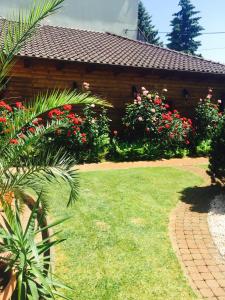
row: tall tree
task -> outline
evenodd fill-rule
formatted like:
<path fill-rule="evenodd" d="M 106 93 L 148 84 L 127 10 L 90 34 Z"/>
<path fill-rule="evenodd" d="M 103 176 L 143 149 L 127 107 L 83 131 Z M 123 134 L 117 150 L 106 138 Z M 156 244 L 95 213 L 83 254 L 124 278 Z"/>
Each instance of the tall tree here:
<path fill-rule="evenodd" d="M 142 1 L 139 1 L 138 14 L 138 27 L 145 40 L 149 43 L 158 45 L 162 45 L 162 44 L 158 35 L 158 31 L 156 30 L 154 25 L 152 23 L 152 18 L 150 14 L 147 11 Z M 141 39 L 140 36 L 139 39 Z"/>
<path fill-rule="evenodd" d="M 172 31 L 169 35 L 168 33 L 169 41 L 168 48 L 175 50 L 184 52 L 190 54 L 196 54 L 196 52 L 201 45 L 201 41 L 196 41 L 195 38 L 201 35 L 201 31 L 204 30 L 202 26 L 200 26 L 199 21 L 202 18 L 198 16 L 199 12 L 200 11 L 196 11 L 190 0 L 180 0 L 179 3 L 181 10 L 173 15 L 175 18 L 171 21 Z"/>

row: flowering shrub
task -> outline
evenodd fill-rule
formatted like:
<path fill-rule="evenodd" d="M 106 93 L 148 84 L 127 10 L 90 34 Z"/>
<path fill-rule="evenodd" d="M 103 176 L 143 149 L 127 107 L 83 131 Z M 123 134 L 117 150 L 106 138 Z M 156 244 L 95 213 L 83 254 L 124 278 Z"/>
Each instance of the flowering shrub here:
<path fill-rule="evenodd" d="M 52 120 L 60 120 L 60 127 L 56 128 L 55 134 L 47 137 L 47 143 L 53 143 L 57 146 L 60 147 L 64 146 L 67 151 L 72 151 L 78 162 L 96 162 L 102 160 L 105 156 L 108 150 L 109 145 L 110 141 L 109 134 L 109 120 L 107 116 L 107 112 L 104 108 L 99 114 L 94 109 L 94 105 L 87 106 L 83 109 L 82 118 L 74 112 L 72 106 L 68 105 L 63 107 L 63 110 L 56 109 L 49 112 L 48 117 Z"/>
<path fill-rule="evenodd" d="M 169 109 L 169 105 L 165 103 L 165 96 L 160 96 L 156 93 L 149 93 L 143 86 L 142 90 L 142 94 L 138 95 L 134 102 L 127 105 L 125 115 L 123 119 L 123 124 L 125 125 L 127 133 L 132 140 L 136 140 L 141 138 L 150 143 L 160 143 L 164 147 L 172 147 L 170 148 L 184 147 L 190 143 L 189 138 L 192 131 L 192 122 L 191 120 L 181 116 L 177 110 L 171 111 Z"/>
<path fill-rule="evenodd" d="M 225 183 L 225 119 L 224 114 L 218 127 L 213 136 L 212 141 L 212 149 L 210 153 L 210 163 L 209 168 L 211 175 L 214 178 L 218 178 L 224 185 Z"/>
<path fill-rule="evenodd" d="M 211 140 L 220 121 L 222 116 L 222 112 L 220 112 L 219 107 L 221 100 L 218 100 L 216 104 L 215 105 L 215 101 L 212 100 L 213 95 L 212 93 L 212 89 L 209 89 L 209 92 L 207 96 L 204 100 L 200 99 L 195 111 L 195 118 L 196 134 L 197 144 L 198 144 L 204 141 Z"/>
<path fill-rule="evenodd" d="M 33 134 L 40 128 L 44 126 L 46 127 L 50 124 L 54 124 L 55 128 L 55 132 L 49 131 L 51 132 L 43 137 L 43 143 L 45 143 L 48 148 L 49 145 L 60 148 L 64 147 L 66 151 L 71 151 L 78 162 L 93 161 L 99 161 L 103 159 L 107 152 L 110 141 L 109 134 L 109 120 L 107 116 L 107 112 L 104 108 L 99 114 L 94 109 L 94 105 L 85 106 L 81 117 L 73 111 L 72 105 L 64 105 L 63 107 L 54 109 L 48 112 L 47 116 L 37 118 L 22 128 L 22 132 L 17 133 L 17 138 L 12 138 L 9 143 L 13 145 L 18 145 L 23 141 L 24 141 L 29 133 Z M 11 106 L 0 100 L 0 136 L 4 137 L 5 134 L 9 134 L 16 116 L 23 112 L 26 108 L 20 101 Z M 27 155 L 34 156 L 38 154 L 36 149 L 31 147 L 31 148 L 27 150 Z M 0 139 L 1 144 L 2 139 Z"/>

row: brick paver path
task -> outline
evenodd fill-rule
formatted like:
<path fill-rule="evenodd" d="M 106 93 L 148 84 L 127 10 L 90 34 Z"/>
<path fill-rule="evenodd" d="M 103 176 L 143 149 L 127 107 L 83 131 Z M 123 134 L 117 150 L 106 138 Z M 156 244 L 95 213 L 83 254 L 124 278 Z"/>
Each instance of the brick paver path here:
<path fill-rule="evenodd" d="M 203 177 L 205 182 L 203 186 L 187 189 L 182 196 L 182 200 L 172 214 L 170 220 L 170 234 L 173 245 L 185 273 L 192 287 L 201 298 L 206 299 L 225 299 L 225 261 L 219 253 L 213 241 L 208 227 L 207 218 L 209 204 L 210 200 L 217 192 L 217 187 L 210 187 L 210 181 L 204 170 L 195 166 L 187 166 L 182 168 L 184 168 L 197 174 Z"/>

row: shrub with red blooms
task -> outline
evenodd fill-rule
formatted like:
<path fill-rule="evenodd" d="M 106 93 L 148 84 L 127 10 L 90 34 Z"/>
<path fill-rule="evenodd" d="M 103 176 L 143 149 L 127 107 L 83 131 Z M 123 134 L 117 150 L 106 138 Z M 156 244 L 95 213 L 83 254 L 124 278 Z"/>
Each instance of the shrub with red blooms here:
<path fill-rule="evenodd" d="M 54 143 L 56 147 L 63 147 L 68 151 L 72 151 L 78 162 L 93 161 L 98 161 L 104 158 L 108 150 L 110 141 L 109 134 L 109 121 L 106 110 L 104 108 L 100 113 L 94 112 L 94 105 L 89 105 L 84 108 L 82 113 L 83 117 L 81 118 L 78 114 L 73 111 L 72 105 L 64 105 L 63 107 L 54 109 L 48 112 L 47 116 L 34 119 L 30 124 L 27 124 L 18 135 L 16 139 L 11 139 L 9 144 L 18 145 L 21 141 L 25 139 L 27 135 L 36 133 L 37 129 L 48 124 L 54 124 L 55 132 L 43 137 L 43 142 L 49 144 Z M 0 135 L 9 134 L 11 129 L 14 116 L 21 113 L 25 108 L 22 102 L 16 102 L 14 105 L 10 106 L 3 101 L 0 101 Z M 35 149 L 31 150 L 31 155 L 35 155 Z"/>
<path fill-rule="evenodd" d="M 169 105 L 165 101 L 165 95 L 161 96 L 157 93 L 151 93 L 143 87 L 142 89 L 142 93 L 137 96 L 133 103 L 127 105 L 125 115 L 123 119 L 123 124 L 125 125 L 127 133 L 132 140 L 137 140 L 141 138 L 151 143 L 160 143 L 164 147 L 184 147 L 190 143 L 189 138 L 192 131 L 192 122 L 191 120 L 181 116 L 177 110 L 171 111 L 169 109 Z"/>
<path fill-rule="evenodd" d="M 215 130 L 218 126 L 222 118 L 221 118 L 223 114 L 220 110 L 220 106 L 221 100 L 213 100 L 213 96 L 212 89 L 209 89 L 209 90 L 208 94 L 204 100 L 200 99 L 195 111 L 195 119 L 196 133 L 197 143 L 200 143 L 207 140 L 211 140 L 215 132 Z"/>
<path fill-rule="evenodd" d="M 107 116 L 107 112 L 104 108 L 100 113 L 94 112 L 94 105 L 86 106 L 83 110 L 81 118 L 77 113 L 72 111 L 72 105 L 65 105 L 63 108 L 50 111 L 48 115 L 51 120 L 60 120 L 61 125 L 58 129 L 57 127 L 54 135 L 52 135 L 48 138 L 48 142 L 54 143 L 56 147 L 65 147 L 67 151 L 72 151 L 78 162 L 96 162 L 102 160 L 105 156 L 108 150 L 110 141 L 109 134 L 109 120 Z"/>

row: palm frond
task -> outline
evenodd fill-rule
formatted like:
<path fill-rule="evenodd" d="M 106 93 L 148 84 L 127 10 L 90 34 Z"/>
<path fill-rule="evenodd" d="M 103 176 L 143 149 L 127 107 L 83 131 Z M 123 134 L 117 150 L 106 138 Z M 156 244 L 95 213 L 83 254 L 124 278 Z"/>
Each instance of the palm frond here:
<path fill-rule="evenodd" d="M 37 0 L 26 13 L 22 10 L 17 13 L 12 15 L 11 20 L 4 20 L 1 32 L 0 41 L 1 39 L 0 58 L 1 65 L 0 70 L 0 90 L 1 88 L 1 84 L 4 80 L 10 71 L 13 65 L 15 55 L 17 55 L 24 45 L 25 43 L 34 33 L 41 21 L 50 15 L 56 12 L 61 6 L 64 0 Z"/>
<path fill-rule="evenodd" d="M 13 128 L 11 132 L 16 132 L 22 127 L 23 127 L 28 123 L 39 116 L 44 114 L 53 109 L 58 108 L 62 106 L 67 104 L 76 105 L 88 105 L 93 104 L 101 106 L 106 106 L 110 107 L 111 106 L 108 102 L 90 94 L 91 93 L 79 93 L 76 91 L 70 91 L 66 90 L 62 91 L 56 90 L 55 91 L 46 93 L 45 94 L 41 93 L 28 103 L 27 109 L 23 111 L 23 113 L 17 116 L 14 120 Z"/>

